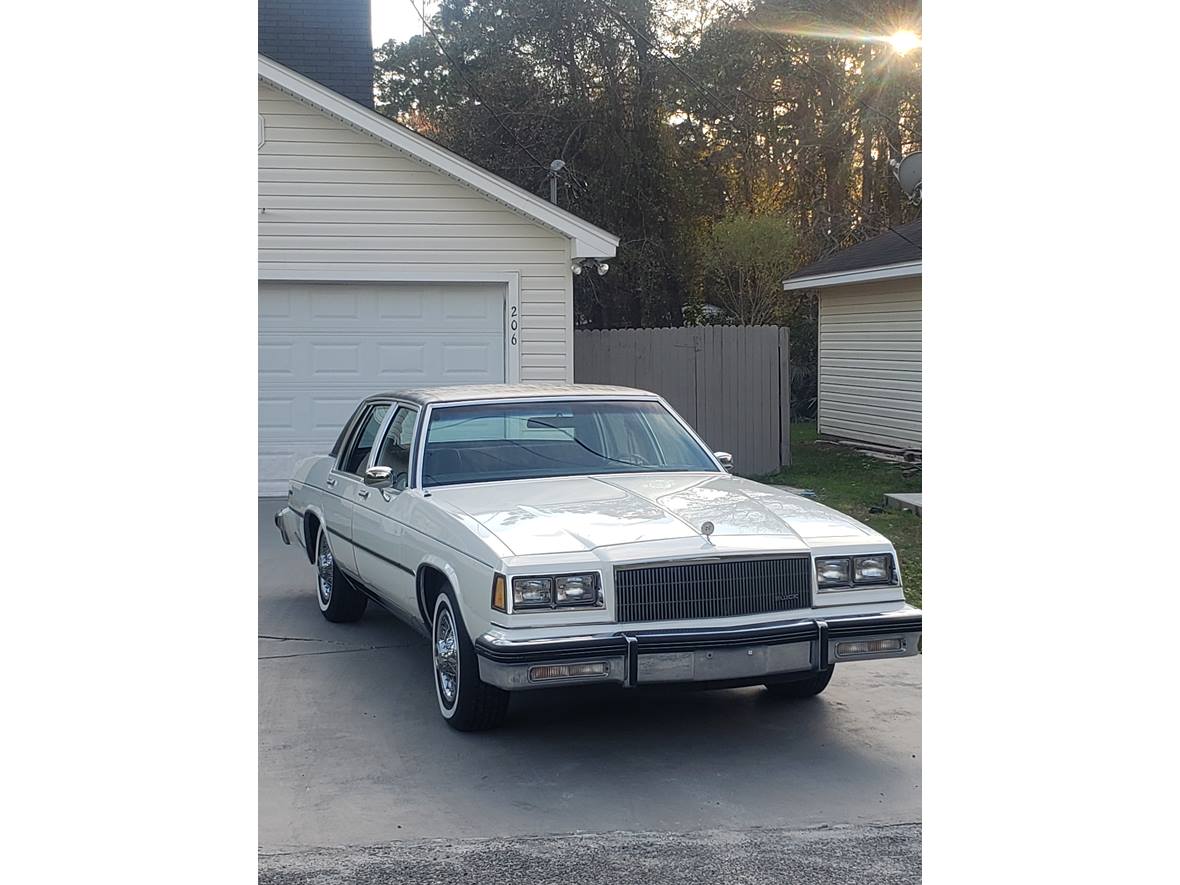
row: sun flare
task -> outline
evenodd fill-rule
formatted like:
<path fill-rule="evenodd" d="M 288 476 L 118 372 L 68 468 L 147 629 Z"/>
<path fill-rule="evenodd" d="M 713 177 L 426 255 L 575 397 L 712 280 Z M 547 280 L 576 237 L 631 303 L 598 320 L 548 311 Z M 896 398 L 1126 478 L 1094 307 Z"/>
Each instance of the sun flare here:
<path fill-rule="evenodd" d="M 921 46 L 921 40 L 919 36 L 913 32 L 908 30 L 900 30 L 889 36 L 888 41 L 893 48 L 898 54 L 905 55 L 910 51 Z"/>

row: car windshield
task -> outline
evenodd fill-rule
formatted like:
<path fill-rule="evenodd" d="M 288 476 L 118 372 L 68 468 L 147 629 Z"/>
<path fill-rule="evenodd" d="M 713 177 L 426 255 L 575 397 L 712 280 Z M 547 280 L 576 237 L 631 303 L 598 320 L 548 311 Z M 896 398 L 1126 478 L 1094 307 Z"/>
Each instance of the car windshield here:
<path fill-rule="evenodd" d="M 684 427 L 661 403 L 652 401 L 577 401 L 557 402 L 493 403 L 434 407 L 427 430 L 423 458 L 424 486 L 577 475 L 666 471 L 718 471 L 715 463 Z"/>

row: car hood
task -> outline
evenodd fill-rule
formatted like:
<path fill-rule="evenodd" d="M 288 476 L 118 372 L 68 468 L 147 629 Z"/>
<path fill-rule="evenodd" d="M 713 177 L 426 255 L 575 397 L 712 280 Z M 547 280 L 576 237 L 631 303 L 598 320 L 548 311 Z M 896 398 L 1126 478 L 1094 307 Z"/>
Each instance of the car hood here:
<path fill-rule="evenodd" d="M 775 487 L 716 473 L 652 474 L 648 473 L 556 478 L 435 488 L 430 492 L 437 503 L 462 512 L 500 540 L 515 556 L 582 552 L 605 546 L 682 539 L 700 542 L 703 523 L 713 523 L 713 542 L 746 536 L 762 536 L 775 546 L 803 547 L 817 541 L 852 543 L 880 538 L 872 529 L 819 503 Z"/>

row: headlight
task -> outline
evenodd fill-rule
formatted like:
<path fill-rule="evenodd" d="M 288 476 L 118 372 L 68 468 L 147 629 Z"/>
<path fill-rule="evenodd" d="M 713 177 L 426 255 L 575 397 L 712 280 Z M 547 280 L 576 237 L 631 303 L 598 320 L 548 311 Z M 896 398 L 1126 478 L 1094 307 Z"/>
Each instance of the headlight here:
<path fill-rule="evenodd" d="M 597 607 L 602 605 L 602 600 L 598 573 L 588 573 L 554 576 L 534 576 L 513 578 L 512 582 L 514 610 L 563 607 Z"/>
<path fill-rule="evenodd" d="M 548 577 L 530 577 L 526 578 L 514 578 L 512 582 L 514 608 L 551 607 L 553 595 L 553 579 Z"/>
<path fill-rule="evenodd" d="M 816 558 L 817 582 L 819 589 L 827 587 L 847 586 L 851 583 L 850 574 L 850 558 Z"/>
<path fill-rule="evenodd" d="M 894 583 L 893 557 L 888 553 L 863 556 L 845 557 L 825 557 L 816 559 L 817 586 L 821 590 L 873 585 L 885 585 Z"/>
<path fill-rule="evenodd" d="M 857 584 L 875 584 L 892 583 L 892 557 L 887 554 L 859 557 L 853 557 L 853 582 Z"/>
<path fill-rule="evenodd" d="M 597 604 L 598 589 L 597 582 L 597 574 L 593 573 L 572 575 L 555 577 L 555 597 L 557 605 L 561 606 L 566 605 L 572 606 Z"/>

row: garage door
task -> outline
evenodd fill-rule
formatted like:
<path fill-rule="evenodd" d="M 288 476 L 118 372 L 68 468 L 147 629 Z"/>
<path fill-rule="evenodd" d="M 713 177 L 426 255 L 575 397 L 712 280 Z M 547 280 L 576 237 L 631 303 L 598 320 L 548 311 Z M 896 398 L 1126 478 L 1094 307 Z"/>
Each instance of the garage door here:
<path fill-rule="evenodd" d="M 295 463 L 308 455 L 327 452 L 358 401 L 374 392 L 432 384 L 503 382 L 505 375 L 504 321 L 505 289 L 501 284 L 318 283 L 260 282 L 259 303 L 259 495 L 284 495 Z"/>

